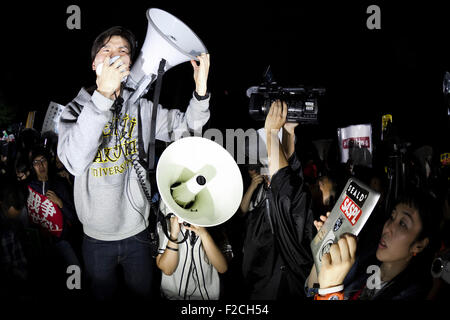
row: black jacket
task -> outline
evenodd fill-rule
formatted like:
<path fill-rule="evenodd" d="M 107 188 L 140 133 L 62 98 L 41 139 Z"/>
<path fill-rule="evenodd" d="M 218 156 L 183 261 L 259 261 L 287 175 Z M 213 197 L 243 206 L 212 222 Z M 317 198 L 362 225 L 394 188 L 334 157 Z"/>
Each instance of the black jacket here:
<path fill-rule="evenodd" d="M 257 299 L 272 300 L 286 298 L 298 298 L 304 296 L 303 286 L 312 266 L 313 261 L 310 248 L 310 243 L 313 237 L 313 214 L 310 208 L 311 202 L 311 197 L 304 183 L 300 162 L 295 154 L 289 159 L 289 166 L 278 170 L 272 177 L 271 184 L 266 190 L 266 198 L 253 210 L 248 213 L 246 219 L 246 233 L 244 242 L 243 265 L 243 273 L 251 299 Z"/>

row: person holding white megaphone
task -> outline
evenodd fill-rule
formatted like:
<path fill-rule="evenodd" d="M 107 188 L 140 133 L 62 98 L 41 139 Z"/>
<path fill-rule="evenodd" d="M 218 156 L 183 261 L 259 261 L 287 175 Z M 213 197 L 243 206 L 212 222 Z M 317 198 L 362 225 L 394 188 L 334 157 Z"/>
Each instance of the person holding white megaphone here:
<path fill-rule="evenodd" d="M 156 259 L 157 266 L 161 269 L 162 273 L 161 286 L 161 294 L 164 299 L 175 300 L 218 300 L 220 297 L 220 282 L 219 273 L 222 274 L 226 272 L 228 268 L 227 260 L 222 252 L 217 245 L 213 237 L 206 227 L 198 226 L 186 223 L 180 223 L 179 219 L 175 214 L 167 215 L 168 209 L 161 200 L 160 206 L 162 211 L 166 217 L 166 219 L 170 218 L 170 223 L 166 223 L 170 229 L 164 232 L 162 224 L 158 222 L 159 244 L 159 250 Z M 186 241 L 181 241 L 186 237 Z"/>
<path fill-rule="evenodd" d="M 209 94 L 207 90 L 207 82 L 210 63 L 207 50 L 193 54 L 194 50 L 188 50 L 191 54 L 187 55 L 184 48 L 172 44 L 168 45 L 163 41 L 172 41 L 164 34 L 159 41 L 145 41 L 143 47 L 152 47 L 163 56 L 170 46 L 174 52 L 167 52 L 169 57 L 178 53 L 186 59 L 180 62 L 191 60 L 195 84 L 195 91 L 185 112 L 175 109 L 167 110 L 158 104 L 143 98 L 143 94 L 135 95 L 138 87 L 131 81 L 143 82 L 138 79 L 143 72 L 140 67 L 153 60 L 163 61 L 164 57 L 152 56 L 143 48 L 135 62 L 137 44 L 133 34 L 122 27 L 113 27 L 101 33 L 95 40 L 91 50 L 92 70 L 96 72 L 96 82 L 95 91 L 89 92 L 83 87 L 75 99 L 67 105 L 61 116 L 58 149 L 58 155 L 65 167 L 75 176 L 74 187 L 74 197 L 78 216 L 83 225 L 83 256 L 86 270 L 94 298 L 101 300 L 113 299 L 118 285 L 116 270 L 120 263 L 123 269 L 125 284 L 132 296 L 146 299 L 152 296 L 154 261 L 152 257 L 150 234 L 148 228 L 151 196 L 149 174 L 145 174 L 146 169 L 151 168 L 144 159 L 154 159 L 149 142 L 156 139 L 168 142 L 176 140 L 190 131 L 199 131 L 209 118 Z M 158 14 L 179 21 L 168 13 L 157 9 L 148 9 L 147 14 L 154 35 L 164 29 L 166 21 L 160 19 Z M 178 41 L 185 41 L 197 37 L 191 32 L 178 36 Z M 167 57 L 168 68 L 175 66 Z M 178 29 L 189 29 L 180 23 Z"/>

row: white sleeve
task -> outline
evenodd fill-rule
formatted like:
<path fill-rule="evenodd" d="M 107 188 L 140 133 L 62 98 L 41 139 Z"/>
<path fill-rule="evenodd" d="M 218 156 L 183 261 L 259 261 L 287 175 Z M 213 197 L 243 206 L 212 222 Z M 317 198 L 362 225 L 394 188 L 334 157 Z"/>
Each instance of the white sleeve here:
<path fill-rule="evenodd" d="M 184 113 L 177 109 L 173 109 L 169 110 L 164 108 L 160 105 L 158 105 L 158 112 L 157 116 L 155 138 L 167 142 L 174 141 L 188 134 L 190 131 L 199 132 L 206 123 L 210 117 L 209 104 L 209 98 L 204 100 L 199 101 L 193 96 L 190 101 L 188 108 Z"/>

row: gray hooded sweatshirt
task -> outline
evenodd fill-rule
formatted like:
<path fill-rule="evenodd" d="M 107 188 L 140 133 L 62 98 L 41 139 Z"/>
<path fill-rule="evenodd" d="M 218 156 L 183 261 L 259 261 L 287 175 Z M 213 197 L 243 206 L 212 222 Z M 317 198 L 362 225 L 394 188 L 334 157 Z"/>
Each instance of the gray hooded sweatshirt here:
<path fill-rule="evenodd" d="M 150 130 L 152 102 L 142 98 L 134 105 L 129 99 L 132 92 L 124 89 L 122 96 L 124 101 L 118 122 L 113 119 L 112 107 L 114 102 L 96 91 L 91 95 L 83 88 L 76 98 L 66 106 L 61 116 L 59 125 L 58 156 L 67 169 L 75 176 L 74 195 L 76 210 L 85 234 L 96 239 L 108 241 L 125 239 L 137 234 L 145 229 L 149 211 L 149 206 L 130 159 L 132 154 L 138 153 L 138 108 L 140 104 L 141 110 L 143 143 L 146 153 L 150 136 Z M 209 98 L 199 101 L 193 96 L 185 113 L 175 109 L 169 110 L 158 105 L 156 124 L 156 139 L 168 142 L 179 139 L 190 131 L 199 132 L 209 118 Z M 119 123 L 117 129 L 113 128 L 115 123 Z M 150 190 L 149 182 L 146 187 Z"/>

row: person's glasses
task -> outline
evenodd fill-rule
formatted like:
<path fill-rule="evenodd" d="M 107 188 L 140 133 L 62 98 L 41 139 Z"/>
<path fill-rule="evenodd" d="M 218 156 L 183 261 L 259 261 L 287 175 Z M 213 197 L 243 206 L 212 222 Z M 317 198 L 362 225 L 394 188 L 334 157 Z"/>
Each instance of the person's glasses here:
<path fill-rule="evenodd" d="M 33 166 L 38 166 L 40 164 L 42 165 L 48 161 L 44 158 L 42 158 L 40 159 L 35 160 L 32 162 Z"/>

